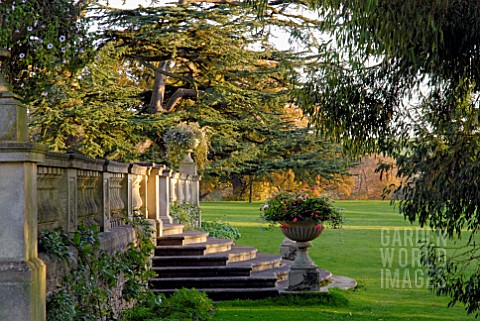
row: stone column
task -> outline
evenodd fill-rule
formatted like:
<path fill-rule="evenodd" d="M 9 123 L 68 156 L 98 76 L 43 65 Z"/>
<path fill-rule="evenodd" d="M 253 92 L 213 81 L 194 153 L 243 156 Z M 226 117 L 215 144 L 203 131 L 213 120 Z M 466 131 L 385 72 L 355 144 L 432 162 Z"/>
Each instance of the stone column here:
<path fill-rule="evenodd" d="M 159 174 L 160 176 L 165 168 L 164 166 L 156 166 L 151 169 L 150 174 L 148 177 L 147 190 L 147 204 L 148 218 L 155 221 L 157 234 L 159 236 L 161 236 L 163 228 L 163 222 L 160 216 L 160 201 L 159 192 L 160 188 L 159 184 L 160 180 Z"/>
<path fill-rule="evenodd" d="M 158 195 L 160 203 L 159 206 L 160 213 L 159 214 L 161 220 L 165 223 L 169 224 L 173 223 L 173 219 L 170 215 L 169 209 L 170 201 L 170 179 L 172 172 L 171 170 L 165 168 L 159 172 L 159 193 Z"/>
<path fill-rule="evenodd" d="M 37 245 L 37 163 L 44 160 L 46 149 L 34 144 L 27 142 L 26 110 L 17 97 L 11 93 L 3 77 L 0 74 L 0 205 L 0 320 L 19 321 L 44 321 L 46 317 L 46 269 L 44 263 L 38 258 Z M 4 52 L 0 50 L 0 56 L 6 57 Z"/>

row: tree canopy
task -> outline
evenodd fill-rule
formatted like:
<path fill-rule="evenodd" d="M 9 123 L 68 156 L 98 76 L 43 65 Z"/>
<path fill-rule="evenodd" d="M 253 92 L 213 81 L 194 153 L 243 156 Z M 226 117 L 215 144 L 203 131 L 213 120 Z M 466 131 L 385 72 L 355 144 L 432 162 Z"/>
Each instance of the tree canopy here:
<path fill-rule="evenodd" d="M 295 119 L 302 114 L 289 114 L 287 107 L 293 104 L 293 89 L 301 76 L 300 71 L 313 61 L 311 51 L 281 51 L 268 40 L 274 30 L 282 30 L 292 35 L 291 39 L 308 44 L 317 42 L 312 31 L 320 21 L 305 17 L 280 3 L 268 7 L 263 20 L 257 19 L 256 13 L 238 3 L 194 2 L 165 5 L 159 4 L 146 8 L 123 10 L 101 5 L 94 1 L 20 2 L 11 0 L 1 7 L 0 16 L 3 27 L 0 46 L 10 50 L 13 58 L 4 68 L 17 93 L 24 97 L 30 112 L 32 138 L 57 151 L 77 151 L 89 156 L 128 161 L 143 160 L 166 162 L 163 136 L 168 128 L 180 122 L 198 123 L 209 136 L 209 164 L 205 173 L 221 180 L 265 179 L 272 173 L 283 170 L 292 170 L 297 176 L 330 178 L 345 171 L 346 165 L 337 145 L 317 137 L 305 121 L 300 127 Z"/>
<path fill-rule="evenodd" d="M 9 50 L 12 57 L 2 68 L 8 80 L 13 86 L 15 92 L 20 94 L 27 101 L 41 93 L 40 89 L 43 84 L 51 82 L 48 78 L 54 78 L 61 75 L 70 74 L 83 67 L 87 61 L 92 47 L 91 43 L 92 39 L 87 36 L 89 24 L 85 16 L 88 9 L 92 4 L 92 0 L 81 0 L 73 1 L 69 0 L 47 1 L 37 0 L 27 1 L 3 0 L 0 6 L 0 48 Z"/>
<path fill-rule="evenodd" d="M 120 53 L 118 58 L 131 68 L 135 77 L 144 83 L 143 104 L 138 106 L 138 112 L 167 116 L 174 114 L 179 115 L 183 121 L 198 123 L 209 132 L 211 168 L 206 173 L 225 180 L 238 181 L 244 186 L 246 177 L 264 177 L 275 171 L 293 169 L 304 177 L 329 176 L 334 173 L 344 173 L 346 166 L 336 147 L 321 140 L 306 128 L 299 128 L 287 119 L 286 106 L 293 102 L 292 91 L 299 75 L 296 69 L 305 67 L 310 62 L 302 52 L 282 51 L 275 48 L 269 40 L 271 29 L 276 28 L 294 32 L 298 38 L 313 42 L 311 31 L 318 21 L 293 13 L 271 10 L 264 21 L 258 20 L 254 12 L 236 3 L 223 4 L 202 2 L 183 5 L 162 6 L 127 10 L 107 10 L 102 17 L 103 25 L 102 42 L 112 44 Z M 160 136 L 155 143 L 161 145 Z"/>

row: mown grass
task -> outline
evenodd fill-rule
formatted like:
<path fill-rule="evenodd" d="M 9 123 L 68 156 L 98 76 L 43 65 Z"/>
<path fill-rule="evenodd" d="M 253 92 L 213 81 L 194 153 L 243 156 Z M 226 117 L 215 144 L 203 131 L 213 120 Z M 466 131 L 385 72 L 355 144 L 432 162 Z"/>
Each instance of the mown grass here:
<path fill-rule="evenodd" d="M 428 289 L 424 271 L 417 262 L 419 247 L 417 241 L 432 233 L 409 223 L 386 201 L 340 201 L 336 204 L 345 209 L 345 216 L 348 223 L 340 230 L 325 230 L 321 236 L 314 241 L 309 253 L 318 266 L 335 274 L 348 276 L 357 280 L 359 286 L 353 291 L 334 290 L 329 297 L 302 299 L 221 302 L 217 304 L 216 321 L 251 320 L 301 321 L 314 320 L 403 320 L 421 321 L 426 320 L 474 320 L 474 316 L 467 316 L 462 306 L 448 307 L 448 298 L 437 296 Z M 219 218 L 239 228 L 243 235 L 236 244 L 253 246 L 263 252 L 278 253 L 283 236 L 278 229 L 265 229 L 259 218 L 260 203 L 232 202 L 202 202 L 203 220 Z M 394 254 L 390 263 L 382 257 L 382 252 L 389 251 Z M 398 270 L 398 283 L 390 278 L 387 273 L 395 274 Z M 444 246 L 443 239 L 438 239 L 439 244 Z"/>

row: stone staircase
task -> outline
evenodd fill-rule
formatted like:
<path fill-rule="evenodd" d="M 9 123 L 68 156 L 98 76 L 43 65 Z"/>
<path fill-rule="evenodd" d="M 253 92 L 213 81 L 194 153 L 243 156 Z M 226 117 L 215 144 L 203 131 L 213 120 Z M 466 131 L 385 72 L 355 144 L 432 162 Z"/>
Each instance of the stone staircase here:
<path fill-rule="evenodd" d="M 278 296 L 280 291 L 286 287 L 288 272 L 291 262 L 282 260 L 280 256 L 266 253 L 257 253 L 257 249 L 251 247 L 235 246 L 232 241 L 208 237 L 208 233 L 196 231 L 183 231 L 183 226 L 178 224 L 166 224 L 163 230 L 163 236 L 157 239 L 157 245 L 153 259 L 153 268 L 157 275 L 149 281 L 154 292 L 159 293 L 169 294 L 180 288 L 195 288 L 200 291 L 206 292 L 212 300 L 251 299 Z"/>

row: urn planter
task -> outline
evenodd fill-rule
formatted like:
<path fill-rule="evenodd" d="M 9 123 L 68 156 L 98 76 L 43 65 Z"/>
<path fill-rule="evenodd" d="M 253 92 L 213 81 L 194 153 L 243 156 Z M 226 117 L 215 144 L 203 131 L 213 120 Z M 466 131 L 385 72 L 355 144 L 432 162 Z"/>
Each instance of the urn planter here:
<path fill-rule="evenodd" d="M 319 272 L 315 264 L 308 255 L 308 248 L 312 246 L 311 241 L 317 238 L 322 233 L 324 228 L 321 224 L 314 222 L 283 222 L 281 228 L 282 233 L 290 239 L 296 242 L 297 250 L 297 254 L 289 272 L 288 291 L 318 291 L 320 287 L 320 279 Z"/>
<path fill-rule="evenodd" d="M 311 241 L 317 238 L 322 233 L 324 228 L 321 224 L 314 222 L 308 222 L 299 221 L 295 222 L 283 222 L 281 228 L 282 233 L 291 240 L 299 242 L 306 242 Z"/>

